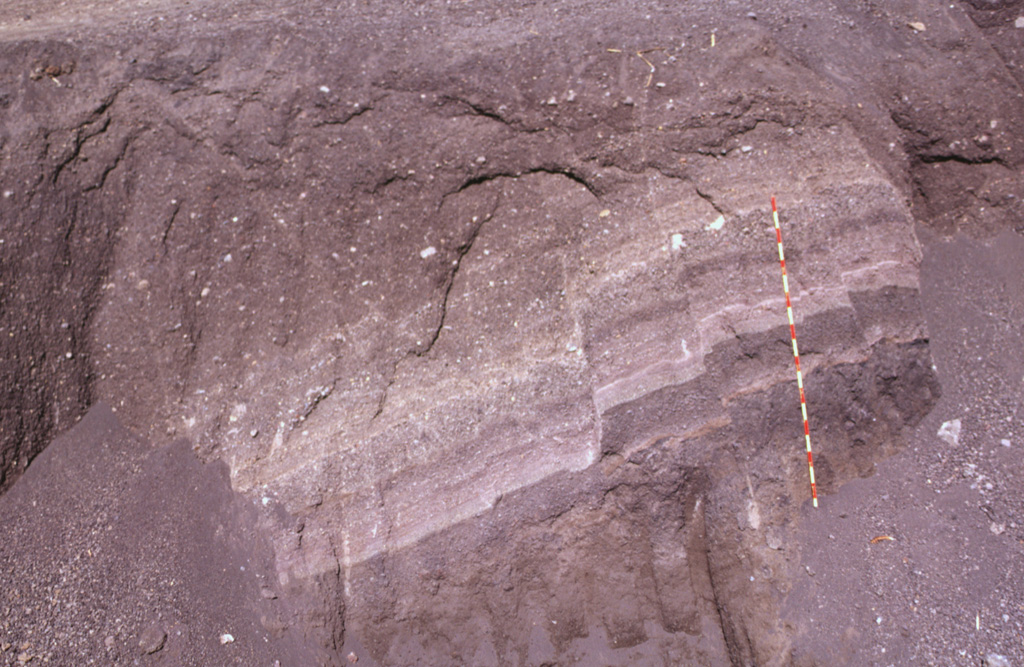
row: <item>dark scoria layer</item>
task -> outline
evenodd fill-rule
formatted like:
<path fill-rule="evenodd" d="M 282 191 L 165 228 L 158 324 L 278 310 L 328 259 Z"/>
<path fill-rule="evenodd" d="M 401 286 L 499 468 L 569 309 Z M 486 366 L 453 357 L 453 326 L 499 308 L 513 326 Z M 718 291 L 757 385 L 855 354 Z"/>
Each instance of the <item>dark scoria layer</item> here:
<path fill-rule="evenodd" d="M 33 20 L 0 13 L 0 58 L 13 74 L 0 88 L 3 410 L 0 414 L 0 481 L 8 488 L 48 441 L 101 399 L 147 442 L 187 438 L 202 460 L 226 463 L 233 488 L 257 506 L 259 531 L 272 546 L 275 595 L 302 610 L 267 618 L 265 629 L 283 638 L 296 629 L 327 664 L 354 653 L 383 664 L 554 664 L 601 659 L 632 664 L 787 664 L 793 628 L 778 620 L 788 590 L 777 545 L 790 538 L 809 497 L 798 404 L 768 197 L 779 196 L 822 490 L 828 494 L 901 448 L 904 427 L 918 423 L 939 397 L 921 311 L 917 220 L 985 235 L 1020 206 L 1019 71 L 987 41 L 975 8 L 905 1 L 883 9 L 830 9 L 767 1 L 727 12 L 720 3 L 541 5 L 393 3 L 377 6 L 274 8 L 225 3 L 117 14 L 113 3 L 86 26 L 42 9 Z M 965 179 L 998 217 L 951 195 L 941 213 L 934 202 L 950 178 Z M 907 26 L 927 15 L 927 31 Z"/>

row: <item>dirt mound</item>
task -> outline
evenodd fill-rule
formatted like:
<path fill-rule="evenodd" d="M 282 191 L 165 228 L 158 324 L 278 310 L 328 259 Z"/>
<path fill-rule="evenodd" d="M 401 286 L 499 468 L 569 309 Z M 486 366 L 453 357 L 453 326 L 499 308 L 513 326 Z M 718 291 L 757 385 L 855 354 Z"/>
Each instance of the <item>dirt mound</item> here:
<path fill-rule="evenodd" d="M 15 486 L 0 499 L 0 509 L 7 519 L 2 526 L 2 600 L 3 653 L 14 663 L 89 664 L 131 664 L 141 658 L 155 664 L 271 664 L 276 657 L 309 665 L 313 659 L 299 634 L 283 631 L 295 610 L 281 600 L 269 546 L 260 536 L 256 510 L 252 503 L 232 493 L 224 463 L 200 464 L 184 441 L 156 450 L 125 431 L 109 408 L 99 405 L 45 449 Z"/>
<path fill-rule="evenodd" d="M 247 632 L 231 645 L 255 660 L 281 655 L 333 664 L 349 657 L 382 664 L 720 664 L 810 664 L 856 654 L 809 645 L 804 577 L 808 490 L 799 405 L 768 196 L 779 196 L 821 491 L 840 495 L 921 439 L 920 430 L 960 376 L 932 363 L 934 324 L 956 316 L 949 302 L 928 301 L 919 238 L 958 233 L 999 242 L 1012 259 L 1024 192 L 1018 3 L 894 3 L 831 9 L 777 0 L 728 9 L 715 2 L 654 5 L 620 1 L 581 4 L 431 3 L 255 3 L 8 5 L 0 11 L 0 58 L 13 74 L 0 85 L 1 346 L 0 485 L 13 503 L 46 444 L 102 400 L 137 437 L 110 428 L 132 468 L 87 468 L 122 488 L 105 497 L 156 536 L 173 522 L 141 519 L 182 476 L 200 475 L 217 501 L 205 517 L 203 495 L 179 499 L 203 544 L 220 544 L 213 519 L 240 540 L 218 557 L 227 564 L 252 553 L 287 613 L 265 616 L 254 579 L 233 582 Z M 167 619 L 210 608 L 202 627 L 224 624 L 197 573 L 185 602 L 133 611 L 110 648 L 123 657 L 156 608 Z M 3 629 L 21 642 L 64 617 L 27 615 Z M 986 425 L 1015 414 L 1020 388 L 1008 374 L 998 400 Z M 177 445 L 162 473 L 146 444 L 190 441 L 203 467 Z M 139 554 L 130 572 L 159 576 L 157 557 Z M 186 663 L 220 659 L 221 644 L 179 656 Z M 77 649 L 109 660 L 106 644 Z M 165 655 L 184 650 L 167 630 Z M 223 465 L 238 499 L 220 486 Z M 52 563 L 26 580 L 54 576 Z M 0 549 L 16 565 L 24 552 Z"/>

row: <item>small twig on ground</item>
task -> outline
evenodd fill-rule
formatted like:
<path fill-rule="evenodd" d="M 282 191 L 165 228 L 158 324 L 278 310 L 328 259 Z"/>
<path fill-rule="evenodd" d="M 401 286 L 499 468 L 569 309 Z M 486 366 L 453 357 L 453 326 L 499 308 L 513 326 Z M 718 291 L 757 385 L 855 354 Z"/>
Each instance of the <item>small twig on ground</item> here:
<path fill-rule="evenodd" d="M 653 47 L 636 51 L 635 55 L 641 59 L 650 69 L 649 75 L 644 87 L 650 87 L 654 74 L 656 70 L 655 65 L 644 55 L 656 51 L 665 51 L 666 47 Z M 623 49 L 607 48 L 606 51 L 610 53 L 623 53 Z"/>

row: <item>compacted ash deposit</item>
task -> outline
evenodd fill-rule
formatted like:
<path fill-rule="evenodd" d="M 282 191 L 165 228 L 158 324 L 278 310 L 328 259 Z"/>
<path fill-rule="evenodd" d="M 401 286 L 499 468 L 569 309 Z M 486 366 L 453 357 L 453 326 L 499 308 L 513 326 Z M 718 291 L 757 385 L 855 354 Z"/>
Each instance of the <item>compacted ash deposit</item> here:
<path fill-rule="evenodd" d="M 1024 429 L 1021 425 L 1024 390 L 1024 3 L 1014 0 L 896 0 L 888 3 L 545 1 L 34 0 L 6 0 L 0 17 L 0 665 L 990 665 L 1024 665 Z M 812 508 L 800 404 L 770 201 L 778 200 L 821 504 Z"/>

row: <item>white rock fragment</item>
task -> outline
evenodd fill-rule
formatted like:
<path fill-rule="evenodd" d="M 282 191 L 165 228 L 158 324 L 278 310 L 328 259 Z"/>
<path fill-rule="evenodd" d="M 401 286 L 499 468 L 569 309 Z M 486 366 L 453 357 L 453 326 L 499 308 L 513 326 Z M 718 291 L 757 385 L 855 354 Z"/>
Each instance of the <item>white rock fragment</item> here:
<path fill-rule="evenodd" d="M 210 294 L 211 289 L 208 285 L 202 289 L 200 294 L 201 298 L 205 298 L 206 297 Z"/>
<path fill-rule="evenodd" d="M 724 215 L 719 215 L 714 222 L 708 224 L 705 228 L 706 230 L 717 231 L 721 230 L 723 228 L 725 221 Z"/>
<path fill-rule="evenodd" d="M 1001 446 L 1009 448 L 1011 445 L 1010 439 L 1002 439 L 1000 442 Z"/>
<path fill-rule="evenodd" d="M 681 233 L 674 233 L 671 237 L 671 246 L 672 250 L 679 250 L 687 246 Z"/>
<path fill-rule="evenodd" d="M 246 414 L 247 410 L 247 406 L 243 403 L 238 403 L 233 407 L 231 412 L 229 416 L 229 422 L 233 423 L 238 421 Z"/>
<path fill-rule="evenodd" d="M 1020 29 L 1024 29 L 1024 16 L 1020 16 L 1016 19 L 1014 24 L 1016 28 Z"/>
<path fill-rule="evenodd" d="M 926 30 L 926 26 L 921 22 L 909 22 L 907 25 L 912 29 L 917 32 L 923 32 Z"/>
<path fill-rule="evenodd" d="M 223 257 L 223 261 L 224 263 L 228 263 L 232 262 L 233 259 L 231 254 L 229 253 Z"/>
<path fill-rule="evenodd" d="M 986 655 L 984 663 L 985 667 L 1012 667 L 1009 659 L 1002 655 L 994 653 L 990 653 Z"/>
<path fill-rule="evenodd" d="M 753 147 L 749 145 L 745 145 L 741 147 L 741 152 L 746 153 L 750 153 L 753 149 Z"/>
<path fill-rule="evenodd" d="M 1006 523 L 1002 523 L 990 522 L 990 531 L 995 535 L 1000 535 L 1005 531 L 1006 527 Z"/>
<path fill-rule="evenodd" d="M 421 258 L 425 259 L 437 253 L 435 246 L 428 246 L 428 247 L 420 251 Z"/>
<path fill-rule="evenodd" d="M 325 85 L 321 85 L 319 88 L 319 91 L 325 94 L 331 93 L 329 87 Z"/>
<path fill-rule="evenodd" d="M 953 446 L 958 446 L 961 429 L 961 419 L 955 419 L 943 423 L 937 433 L 938 437 Z"/>
<path fill-rule="evenodd" d="M 3 194 L 4 198 L 9 198 L 13 196 L 13 191 L 9 190 L 5 190 Z"/>
<path fill-rule="evenodd" d="M 222 645 L 228 644 L 234 642 L 234 638 L 230 633 L 225 633 L 219 636 L 219 640 Z"/>

